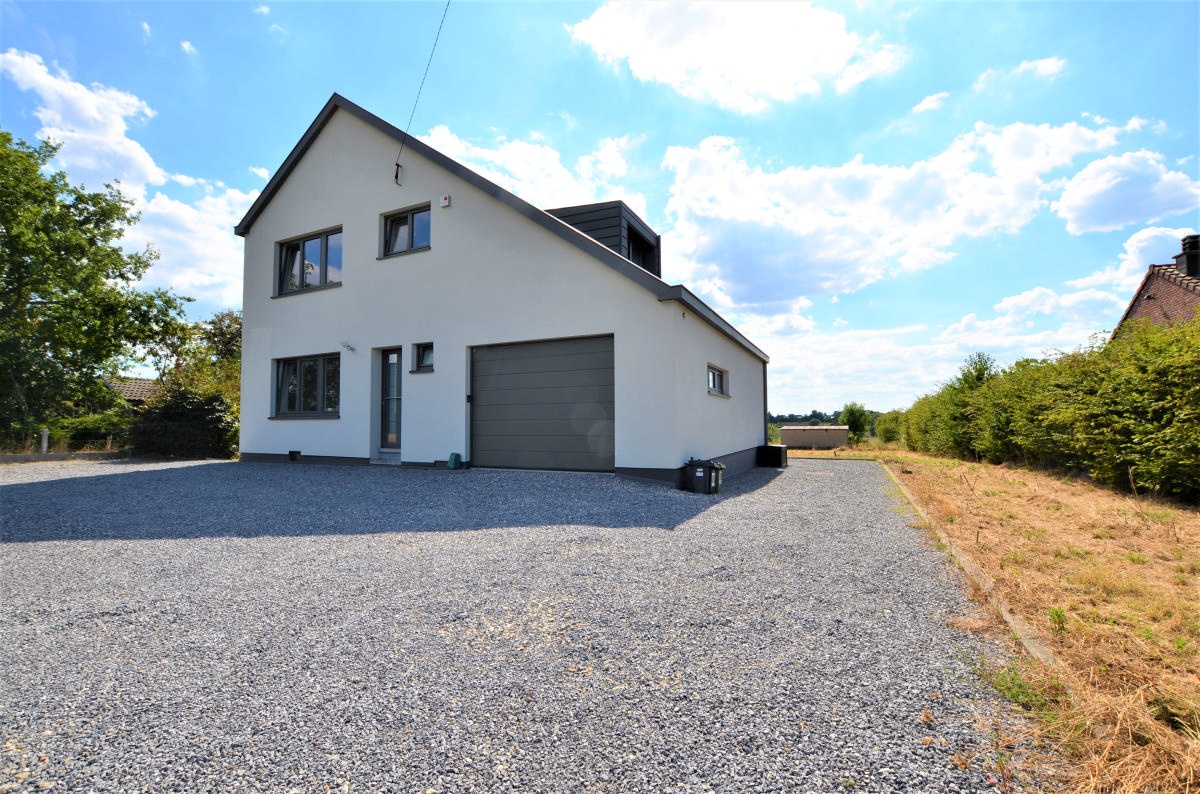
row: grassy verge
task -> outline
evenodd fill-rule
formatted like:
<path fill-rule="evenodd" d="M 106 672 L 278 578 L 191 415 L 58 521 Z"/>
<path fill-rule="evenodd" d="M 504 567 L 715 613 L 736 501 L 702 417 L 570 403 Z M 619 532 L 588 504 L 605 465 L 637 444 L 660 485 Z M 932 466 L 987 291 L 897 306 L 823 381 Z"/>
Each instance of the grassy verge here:
<path fill-rule="evenodd" d="M 1097 488 L 1089 483 L 1012 467 L 970 463 L 890 450 L 837 450 L 837 458 L 882 458 L 896 472 L 940 531 L 990 575 L 1001 598 L 1038 631 L 1064 665 L 1062 670 L 1048 670 L 1028 659 L 985 674 L 999 691 L 1037 714 L 1046 732 L 1076 764 L 1073 792 L 1200 792 L 1200 510 Z M 833 453 L 790 452 L 795 456 L 833 457 Z"/>

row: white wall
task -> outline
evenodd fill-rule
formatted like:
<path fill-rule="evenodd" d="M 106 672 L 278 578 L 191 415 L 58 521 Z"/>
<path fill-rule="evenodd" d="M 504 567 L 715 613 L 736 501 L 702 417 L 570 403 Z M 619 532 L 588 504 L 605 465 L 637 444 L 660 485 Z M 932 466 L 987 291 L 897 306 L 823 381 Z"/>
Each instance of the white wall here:
<path fill-rule="evenodd" d="M 601 334 L 614 334 L 617 467 L 676 468 L 690 456 L 715 456 L 763 443 L 762 363 L 675 302 L 660 303 L 652 293 L 464 181 L 410 151 L 404 154 L 403 186 L 392 182 L 397 142 L 345 112 L 336 112 L 285 184 L 255 222 L 246 240 L 241 451 L 372 458 L 377 452 L 378 349 L 404 347 L 402 455 L 406 462 L 444 461 L 454 451 L 469 459 L 468 386 L 470 347 L 478 345 Z M 335 420 L 271 419 L 273 359 L 337 352 L 341 355 L 340 417 Z M 337 226 L 343 229 L 343 283 L 341 287 L 272 298 L 277 241 Z M 379 260 L 380 215 L 424 203 L 432 204 L 431 250 Z M 434 373 L 410 374 L 412 344 L 433 341 L 435 348 Z M 707 364 L 729 370 L 731 400 L 707 394 Z M 439 208 L 438 197 L 451 195 L 451 207 Z"/>

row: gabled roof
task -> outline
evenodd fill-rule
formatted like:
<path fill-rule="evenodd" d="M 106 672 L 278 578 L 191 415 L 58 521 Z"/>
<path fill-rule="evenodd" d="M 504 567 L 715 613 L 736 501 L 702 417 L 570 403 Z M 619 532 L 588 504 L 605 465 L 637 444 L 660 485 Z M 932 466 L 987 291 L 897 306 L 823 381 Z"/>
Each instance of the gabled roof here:
<path fill-rule="evenodd" d="M 148 402 L 158 396 L 161 391 L 161 386 L 156 380 L 144 378 L 113 378 L 105 380 L 106 385 L 117 393 L 129 403 L 139 403 Z"/>
<path fill-rule="evenodd" d="M 1178 298 L 1172 303 L 1179 304 L 1163 319 L 1169 322 L 1190 319 L 1187 310 L 1200 311 L 1200 278 L 1189 276 L 1172 263 L 1162 265 L 1150 265 L 1146 275 L 1131 299 L 1113 333 L 1114 338 L 1123 325 L 1130 320 L 1133 313 L 1140 303 L 1139 299 L 1157 282 L 1164 282 L 1179 288 Z"/>
<path fill-rule="evenodd" d="M 680 285 L 671 286 L 582 232 L 523 200 L 480 175 L 338 94 L 334 93 L 234 230 L 237 235 L 245 236 L 300 162 L 326 125 L 336 112 L 346 112 L 398 142 L 403 141 L 403 146 L 444 169 L 511 208 L 535 223 L 638 284 L 662 301 L 673 300 L 681 303 L 723 334 L 763 361 L 769 361 L 768 356 L 747 339 L 735 328 L 688 290 Z"/>

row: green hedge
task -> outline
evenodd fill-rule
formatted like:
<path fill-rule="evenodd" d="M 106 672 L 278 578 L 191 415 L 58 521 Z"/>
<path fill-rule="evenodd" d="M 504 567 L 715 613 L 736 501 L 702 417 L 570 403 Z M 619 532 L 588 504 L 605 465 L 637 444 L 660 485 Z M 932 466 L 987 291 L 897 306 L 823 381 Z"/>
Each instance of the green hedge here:
<path fill-rule="evenodd" d="M 1107 485 L 1128 490 L 1134 482 L 1137 488 L 1200 503 L 1200 322 L 1200 317 L 1174 327 L 1137 323 L 1111 341 L 1050 359 L 1019 361 L 1004 371 L 983 365 L 990 360 L 979 354 L 968 359 L 958 377 L 933 394 L 922 397 L 905 412 L 901 422 L 906 443 L 914 450 L 945 456 L 1018 463 L 1082 472 Z"/>
<path fill-rule="evenodd" d="M 235 410 L 221 394 L 204 394 L 176 384 L 168 384 L 160 396 L 142 411 L 130 432 L 130 440 L 134 454 L 189 458 L 231 458 L 237 453 L 238 423 Z"/>

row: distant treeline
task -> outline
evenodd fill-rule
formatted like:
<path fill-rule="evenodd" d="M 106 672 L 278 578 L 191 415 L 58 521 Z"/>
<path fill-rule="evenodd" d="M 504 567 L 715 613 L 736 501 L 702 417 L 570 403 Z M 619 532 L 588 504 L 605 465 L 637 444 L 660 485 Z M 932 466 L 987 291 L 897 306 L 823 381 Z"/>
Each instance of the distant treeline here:
<path fill-rule="evenodd" d="M 942 456 L 1031 465 L 1090 475 L 1097 482 L 1127 490 L 1151 491 L 1195 502 L 1200 501 L 1200 317 L 1173 327 L 1143 323 L 1125 327 L 1117 338 L 1049 359 L 1024 359 L 1002 370 L 986 355 L 978 353 L 968 357 L 957 377 L 915 402 L 907 411 L 886 413 L 875 422 L 881 441 L 903 439 L 910 449 Z"/>
<path fill-rule="evenodd" d="M 805 415 L 793 414 L 768 415 L 769 422 L 776 425 L 813 426 L 838 424 L 837 419 L 838 413 L 825 413 L 818 410 L 814 410 Z"/>

